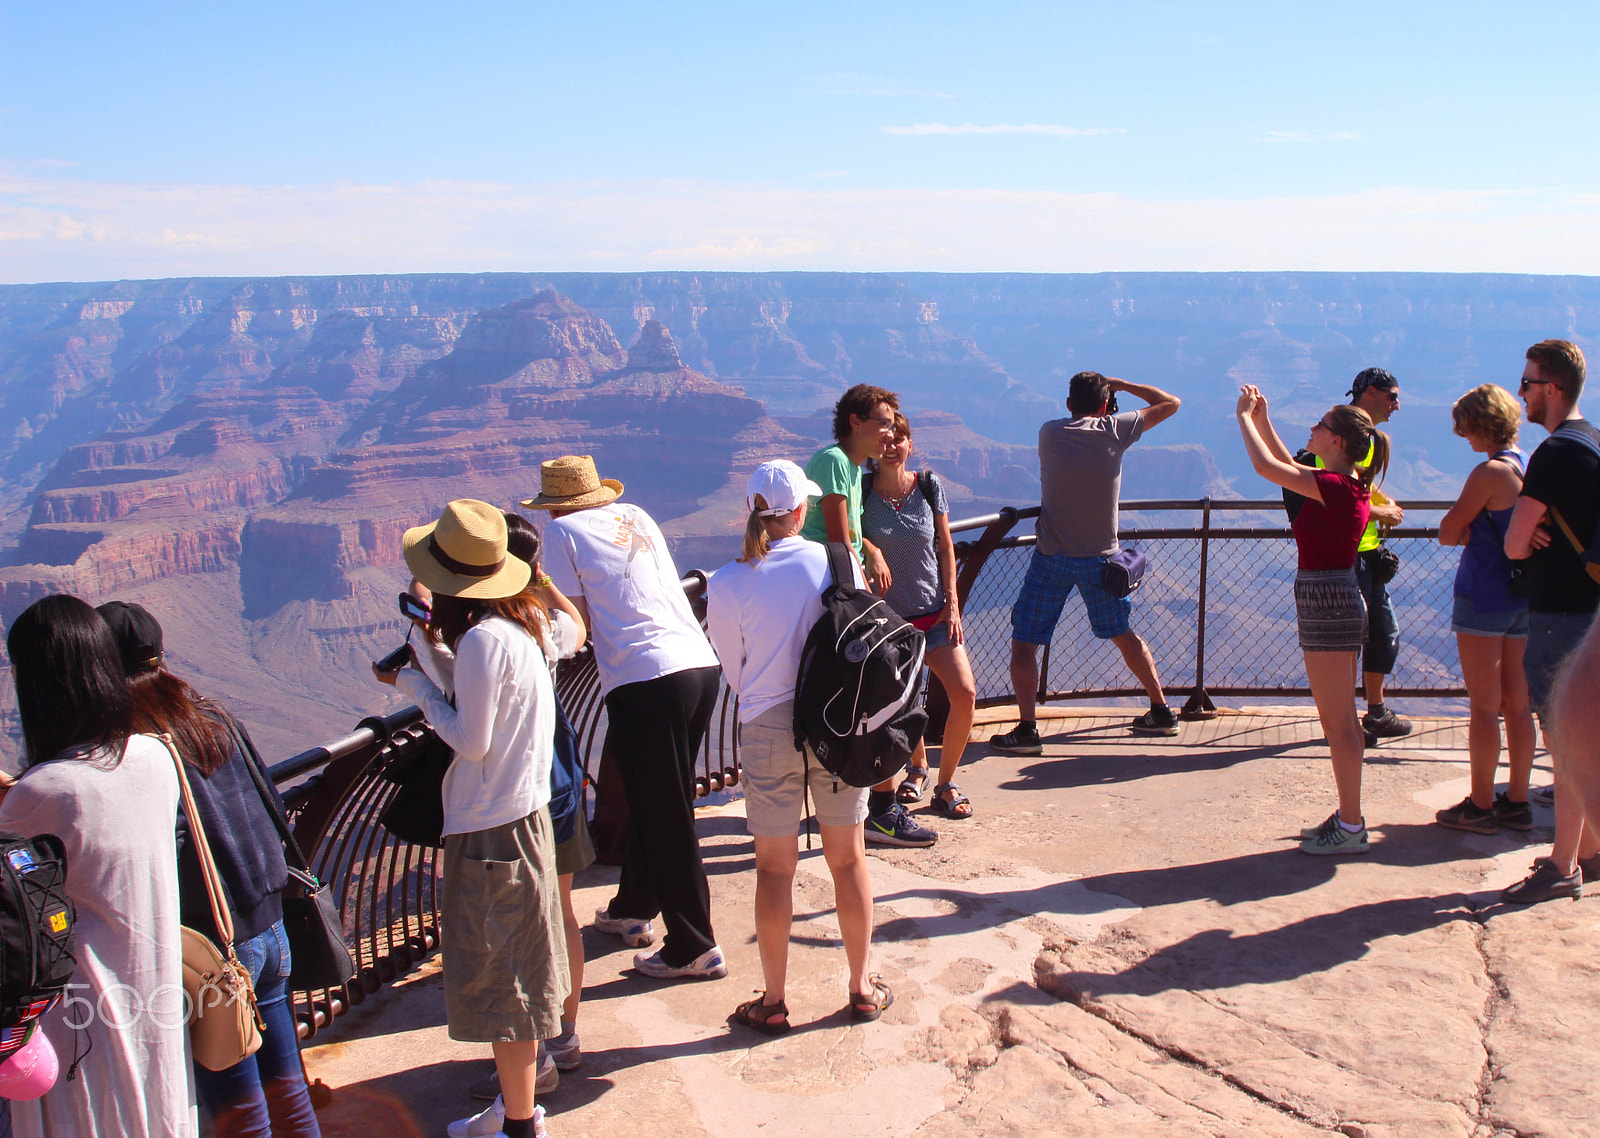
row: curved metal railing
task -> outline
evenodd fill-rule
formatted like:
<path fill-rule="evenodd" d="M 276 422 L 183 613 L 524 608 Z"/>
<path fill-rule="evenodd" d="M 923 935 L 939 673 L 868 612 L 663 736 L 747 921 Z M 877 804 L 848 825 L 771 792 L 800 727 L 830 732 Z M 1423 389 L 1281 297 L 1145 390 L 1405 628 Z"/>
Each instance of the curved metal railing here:
<path fill-rule="evenodd" d="M 1241 526 L 1239 518 L 1282 510 L 1280 501 L 1197 500 L 1124 501 L 1122 539 L 1142 545 L 1152 561 L 1137 598 L 1135 626 L 1149 642 L 1170 693 L 1189 692 L 1184 714 L 1192 718 L 1214 714 L 1211 695 L 1305 695 L 1291 599 L 1296 555 L 1288 526 Z M 351 734 L 272 768 L 318 877 L 330 884 L 359 965 L 356 979 L 338 988 L 294 994 L 300 1031 L 307 1037 L 439 948 L 439 861 L 436 851 L 393 838 L 377 821 L 396 791 L 381 772 L 429 735 L 415 707 L 362 721 Z M 1026 524 L 1040 513 L 1036 506 L 957 521 L 958 586 L 968 649 L 984 706 L 1009 702 L 1010 610 L 1034 540 Z M 1436 545 L 1436 527 L 1398 529 L 1388 536 L 1405 563 L 1391 589 L 1407 640 L 1407 655 L 1388 692 L 1405 696 L 1464 695 L 1447 623 L 1456 553 Z M 558 667 L 555 685 L 577 735 L 596 797 L 594 830 L 598 850 L 619 841 L 626 809 L 604 756 L 605 714 L 593 653 L 586 651 Z M 1041 667 L 1040 700 L 1138 695 L 1115 648 L 1091 636 L 1080 604 L 1069 602 Z M 737 701 L 724 686 L 700 755 L 696 794 L 706 796 L 738 782 Z M 704 620 L 706 574 L 694 571 L 683 583 L 697 615 Z M 929 693 L 935 739 L 943 693 L 934 681 Z M 1448 509 L 1450 502 L 1402 502 L 1411 513 Z M 1198 525 L 1169 525 L 1173 513 L 1199 513 Z"/>

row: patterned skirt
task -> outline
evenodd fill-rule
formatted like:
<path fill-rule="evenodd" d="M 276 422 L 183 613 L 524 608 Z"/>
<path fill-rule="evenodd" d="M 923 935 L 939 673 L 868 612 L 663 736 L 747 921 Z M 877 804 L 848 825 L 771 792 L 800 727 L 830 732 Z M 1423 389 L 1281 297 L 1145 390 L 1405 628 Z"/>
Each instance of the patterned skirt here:
<path fill-rule="evenodd" d="M 1338 570 L 1299 570 L 1295 582 L 1294 591 L 1298 621 L 1299 645 L 1302 651 L 1359 651 L 1364 643 L 1366 624 L 1366 608 L 1353 568 Z"/>

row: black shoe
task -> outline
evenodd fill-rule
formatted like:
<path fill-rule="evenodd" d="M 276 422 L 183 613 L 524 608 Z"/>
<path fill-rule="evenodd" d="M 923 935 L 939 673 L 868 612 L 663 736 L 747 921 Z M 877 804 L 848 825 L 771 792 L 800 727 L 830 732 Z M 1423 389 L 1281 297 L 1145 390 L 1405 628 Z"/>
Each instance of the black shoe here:
<path fill-rule="evenodd" d="M 1392 710 L 1386 708 L 1382 714 L 1375 715 L 1369 711 L 1363 718 L 1362 725 L 1368 733 L 1381 738 L 1396 738 L 1408 735 L 1414 730 L 1412 722 L 1396 715 Z"/>
<path fill-rule="evenodd" d="M 1444 827 L 1462 831 L 1490 835 L 1498 831 L 1498 809 L 1483 809 L 1476 806 L 1469 795 L 1455 806 L 1436 812 L 1436 822 Z"/>
<path fill-rule="evenodd" d="M 1131 730 L 1136 734 L 1162 736 L 1175 736 L 1179 734 L 1179 722 L 1175 713 L 1167 705 L 1157 708 L 1153 708 L 1143 715 L 1133 719 L 1130 724 Z"/>
<path fill-rule="evenodd" d="M 1600 880 L 1600 853 L 1586 859 L 1578 859 L 1579 873 L 1583 883 L 1589 883 Z"/>
<path fill-rule="evenodd" d="M 1563 874 L 1552 860 L 1540 857 L 1533 865 L 1533 872 L 1521 882 L 1504 890 L 1501 895 L 1502 902 L 1518 905 L 1527 905 L 1558 898 L 1581 899 L 1583 888 L 1582 873 L 1579 869 L 1568 875 Z"/>
<path fill-rule="evenodd" d="M 1006 753 L 1035 756 L 1042 754 L 1042 740 L 1035 725 L 1020 724 L 1011 731 L 989 737 L 989 745 L 992 749 Z"/>
<path fill-rule="evenodd" d="M 1379 736 L 1372 731 L 1363 729 L 1363 744 L 1365 750 L 1375 749 L 1378 745 L 1379 741 Z"/>
<path fill-rule="evenodd" d="M 1522 832 L 1531 831 L 1533 824 L 1531 808 L 1528 802 L 1513 802 L 1506 793 L 1498 793 L 1492 808 L 1493 817 L 1500 826 Z"/>

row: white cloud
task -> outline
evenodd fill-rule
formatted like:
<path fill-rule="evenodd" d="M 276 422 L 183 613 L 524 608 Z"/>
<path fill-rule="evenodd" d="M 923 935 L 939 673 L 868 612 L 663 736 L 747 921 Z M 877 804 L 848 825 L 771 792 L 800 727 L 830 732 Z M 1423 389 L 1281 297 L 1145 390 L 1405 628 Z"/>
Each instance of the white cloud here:
<path fill-rule="evenodd" d="M 1024 124 L 1020 125 L 1002 124 L 989 125 L 930 123 L 920 123 L 907 126 L 883 126 L 883 133 L 918 136 L 943 135 L 1040 134 L 1062 137 L 1085 137 L 1112 134 L 1127 133 L 1124 128 L 1084 128 L 1051 124 Z"/>
<path fill-rule="evenodd" d="M 1392 188 L 1324 197 L 1161 199 L 1039 191 L 854 189 L 676 181 L 517 184 L 434 182 L 409 185 L 336 184 L 287 186 L 111 184 L 0 175 L 0 280 L 20 282 L 174 276 L 581 270 L 874 270 L 1079 272 L 1288 270 L 1591 273 L 1600 261 L 1600 196 L 1541 191 L 1489 192 Z"/>
<path fill-rule="evenodd" d="M 1305 130 L 1297 131 L 1270 131 L 1254 139 L 1258 142 L 1281 143 L 1311 143 L 1331 141 L 1363 141 L 1365 136 L 1353 131 Z"/>

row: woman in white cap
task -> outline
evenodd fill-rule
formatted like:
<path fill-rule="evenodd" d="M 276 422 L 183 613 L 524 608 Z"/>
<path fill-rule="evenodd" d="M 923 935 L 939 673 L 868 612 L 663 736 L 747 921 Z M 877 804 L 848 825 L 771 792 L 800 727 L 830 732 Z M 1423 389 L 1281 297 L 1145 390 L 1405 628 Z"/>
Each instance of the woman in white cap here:
<path fill-rule="evenodd" d="M 405 561 L 416 579 L 433 593 L 427 633 L 454 651 L 454 706 L 427 675 L 413 666 L 376 675 L 416 699 L 432 728 L 456 753 L 442 785 L 445 837 L 442 930 L 450 949 L 444 975 L 448 1030 L 452 1039 L 492 1043 L 502 1096 L 480 1114 L 450 1125 L 452 1137 L 505 1135 L 515 1138 L 544 1134 L 543 1111 L 534 1102 L 538 1041 L 561 1034 L 560 1010 L 568 988 L 568 971 L 548 806 L 555 722 L 553 684 L 545 656 L 569 657 L 581 646 L 585 632 L 571 604 L 548 582 L 528 590 L 533 567 L 507 553 L 507 527 L 501 510 L 478 500 L 451 501 L 436 524 L 409 529 L 403 539 Z"/>
<path fill-rule="evenodd" d="M 842 783 L 794 746 L 793 703 L 799 662 L 808 634 L 823 612 L 821 594 L 831 583 L 826 547 L 798 536 L 807 513 L 807 499 L 821 491 L 795 463 L 781 460 L 760 464 L 751 476 L 747 493 L 748 517 L 741 556 L 712 575 L 708 587 L 708 630 L 730 687 L 739 695 L 740 754 L 748 827 L 754 841 L 757 873 L 755 916 L 765 993 L 737 1007 L 731 1020 L 772 1036 L 790 1031 L 785 986 L 799 831 L 807 778 L 827 864 L 834 880 L 836 909 L 848 963 L 850 1019 L 858 1022 L 875 1020 L 894 998 L 880 976 L 868 972 L 873 900 L 862 836 L 869 790 Z M 866 588 L 857 565 L 857 587 Z"/>

